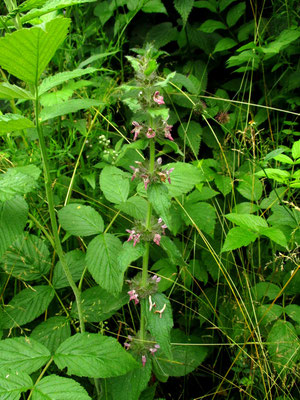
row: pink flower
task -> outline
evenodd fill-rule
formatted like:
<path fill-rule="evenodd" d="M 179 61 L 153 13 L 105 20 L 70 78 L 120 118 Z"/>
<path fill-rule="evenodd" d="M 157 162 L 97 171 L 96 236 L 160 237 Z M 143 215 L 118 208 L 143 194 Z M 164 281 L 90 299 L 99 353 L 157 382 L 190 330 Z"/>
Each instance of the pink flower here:
<path fill-rule="evenodd" d="M 124 343 L 124 347 L 126 348 L 127 351 L 130 347 L 132 345 L 129 343 Z"/>
<path fill-rule="evenodd" d="M 167 124 L 165 121 L 164 134 L 165 132 L 165 137 L 170 140 L 172 141 L 174 140 L 171 135 L 172 126 Z"/>
<path fill-rule="evenodd" d="M 144 185 L 146 192 L 147 190 L 148 184 L 150 183 L 150 179 L 148 176 L 144 178 Z"/>
<path fill-rule="evenodd" d="M 163 97 L 164 96 L 161 96 L 159 91 L 156 91 L 154 94 L 153 98 L 154 102 L 155 102 L 159 105 L 165 104 Z"/>
<path fill-rule="evenodd" d="M 140 133 L 140 132 L 142 128 L 142 127 L 138 122 L 134 121 L 133 120 L 132 124 L 134 127 L 134 129 L 130 132 L 135 134 L 134 135 L 133 141 L 135 141 Z"/>
<path fill-rule="evenodd" d="M 135 246 L 138 242 L 139 244 L 141 234 L 140 233 L 136 233 L 136 232 L 137 231 L 133 230 L 126 229 L 126 230 L 130 235 L 128 239 L 126 240 L 129 241 L 133 240 L 133 246 Z"/>
<path fill-rule="evenodd" d="M 150 353 L 153 355 L 160 347 L 160 345 L 159 344 L 155 344 L 154 347 L 149 349 Z"/>
<path fill-rule="evenodd" d="M 147 360 L 145 355 L 142 355 L 142 362 L 144 368 Z"/>
<path fill-rule="evenodd" d="M 135 293 L 137 292 L 133 289 L 133 290 L 128 291 L 128 293 L 130 297 L 129 301 L 134 300 L 134 301 L 137 306 L 138 302 L 139 304 L 138 293 Z"/>
<path fill-rule="evenodd" d="M 161 235 L 157 233 L 154 235 L 154 236 L 153 240 L 155 244 L 159 245 L 158 246 L 160 245 Z"/>
<path fill-rule="evenodd" d="M 134 172 L 132 176 L 131 181 L 133 181 L 136 177 L 136 176 L 139 172 L 139 168 L 135 168 L 134 166 L 130 166 L 130 167 Z"/>
<path fill-rule="evenodd" d="M 155 274 L 152 278 L 152 280 L 153 280 L 157 283 L 159 283 L 161 281 L 161 277 L 159 277 L 156 275 Z"/>
<path fill-rule="evenodd" d="M 166 173 L 169 184 L 171 184 L 170 174 L 173 172 L 174 168 L 170 168 L 170 169 L 166 171 Z"/>
<path fill-rule="evenodd" d="M 146 137 L 150 139 L 155 137 L 156 135 L 155 131 L 151 128 L 148 128 L 148 130 L 146 134 Z"/>

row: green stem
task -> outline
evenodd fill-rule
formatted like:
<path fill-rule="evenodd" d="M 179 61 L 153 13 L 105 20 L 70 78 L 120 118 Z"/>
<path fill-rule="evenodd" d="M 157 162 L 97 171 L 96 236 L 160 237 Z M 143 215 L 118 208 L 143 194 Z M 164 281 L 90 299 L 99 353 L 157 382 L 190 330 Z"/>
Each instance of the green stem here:
<path fill-rule="evenodd" d="M 142 270 L 142 286 L 145 287 L 147 283 L 148 275 L 149 258 L 150 248 L 150 242 L 145 242 L 145 252 L 143 257 Z M 145 310 L 146 304 L 144 304 L 146 300 L 144 299 L 142 300 L 141 309 L 140 334 L 141 340 L 144 340 L 145 336 Z M 155 158 L 155 141 L 150 141 L 150 152 L 149 169 L 150 177 L 154 173 Z M 152 207 L 151 203 L 148 201 L 147 213 L 146 218 L 146 228 L 149 232 L 151 228 Z"/>
<path fill-rule="evenodd" d="M 84 321 L 82 313 L 81 300 L 81 292 L 77 287 L 73 279 L 65 258 L 64 254 L 59 237 L 54 205 L 54 201 L 51 182 L 50 170 L 47 152 L 47 149 L 41 125 L 39 119 L 39 104 L 38 87 L 37 82 L 35 86 L 36 90 L 35 108 L 36 126 L 39 140 L 44 172 L 44 176 L 46 195 L 51 224 L 53 239 L 54 237 L 54 247 L 57 254 L 61 263 L 69 284 L 73 291 L 77 304 L 78 314 L 80 325 L 80 331 L 83 332 L 85 331 Z"/>

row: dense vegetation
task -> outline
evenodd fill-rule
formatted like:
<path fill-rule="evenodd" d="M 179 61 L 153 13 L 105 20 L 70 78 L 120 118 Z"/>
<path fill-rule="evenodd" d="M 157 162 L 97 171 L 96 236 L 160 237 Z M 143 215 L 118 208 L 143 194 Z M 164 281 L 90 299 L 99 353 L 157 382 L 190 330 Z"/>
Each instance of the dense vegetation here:
<path fill-rule="evenodd" d="M 0 399 L 141 400 L 164 399 L 242 399 L 291 400 L 299 398 L 300 322 L 299 222 L 300 148 L 297 108 L 300 102 L 297 91 L 300 82 L 298 2 L 293 0 L 274 0 L 265 2 L 236 0 L 62 0 L 5 0 L 0 6 L 0 132 L 1 136 L 0 213 Z"/>

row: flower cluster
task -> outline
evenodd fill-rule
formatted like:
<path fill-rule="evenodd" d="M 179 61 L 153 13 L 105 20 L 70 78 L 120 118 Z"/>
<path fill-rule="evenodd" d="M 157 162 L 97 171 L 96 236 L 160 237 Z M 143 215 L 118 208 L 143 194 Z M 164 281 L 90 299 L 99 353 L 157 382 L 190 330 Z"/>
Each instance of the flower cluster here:
<path fill-rule="evenodd" d="M 126 230 L 129 234 L 127 241 L 133 241 L 133 246 L 137 246 L 135 245 L 141 241 L 139 240 L 148 241 L 153 241 L 156 245 L 160 246 L 161 235 L 165 235 L 165 229 L 167 229 L 167 225 L 163 222 L 162 218 L 159 218 L 155 224 L 152 220 L 152 225 L 151 230 L 147 229 L 147 228 L 143 222 L 137 221 L 135 226 L 131 229 L 126 229 Z"/>
<path fill-rule="evenodd" d="M 147 127 L 143 125 L 136 121 L 133 121 L 132 124 L 134 128 L 131 131 L 132 134 L 134 134 L 133 141 L 135 141 L 141 134 L 145 137 L 149 139 L 157 138 L 160 139 L 164 139 L 164 138 L 168 139 L 172 141 L 174 140 L 171 134 L 172 129 L 172 125 L 168 125 L 166 120 L 162 120 L 161 123 L 161 127 L 154 129 L 150 127 Z M 163 96 L 158 96 L 161 97 Z"/>
<path fill-rule="evenodd" d="M 145 286 L 142 283 L 142 276 L 141 274 L 137 274 L 132 280 L 128 280 L 127 282 L 130 286 L 130 290 L 127 292 L 129 296 L 129 301 L 134 300 L 136 306 L 140 302 L 140 298 L 144 298 L 149 297 L 149 304 L 152 304 L 152 307 L 155 307 L 155 303 L 152 303 L 151 296 L 153 294 L 157 292 L 158 284 L 160 282 L 161 278 L 156 275 L 150 277 L 149 276 Z"/>
<path fill-rule="evenodd" d="M 143 367 L 146 365 L 147 360 L 147 356 L 146 356 L 149 352 L 152 357 L 160 348 L 160 345 L 154 342 L 153 338 L 152 337 L 148 337 L 146 341 L 142 341 L 139 337 L 138 333 L 136 337 L 132 337 L 131 335 L 128 335 L 127 340 L 124 344 L 125 349 L 129 351 L 129 349 L 141 357 L 141 360 Z"/>
<path fill-rule="evenodd" d="M 133 180 L 136 178 L 140 178 L 144 182 L 145 190 L 147 190 L 149 183 L 164 182 L 167 180 L 171 185 L 170 173 L 171 174 L 175 168 L 165 169 L 162 166 L 162 159 L 160 156 L 156 161 L 154 165 L 154 169 L 152 173 L 150 173 L 149 168 L 149 164 L 148 160 L 143 163 L 139 161 L 135 161 L 136 166 L 129 166 L 133 170 L 133 174 L 131 180 Z"/>

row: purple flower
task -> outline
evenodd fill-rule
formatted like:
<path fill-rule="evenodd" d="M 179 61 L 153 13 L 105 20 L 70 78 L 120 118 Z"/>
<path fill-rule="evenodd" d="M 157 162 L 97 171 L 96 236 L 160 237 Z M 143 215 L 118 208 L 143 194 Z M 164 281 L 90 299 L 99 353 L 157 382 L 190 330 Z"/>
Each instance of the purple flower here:
<path fill-rule="evenodd" d="M 133 181 L 136 177 L 136 176 L 139 172 L 139 168 L 135 168 L 134 166 L 130 166 L 130 167 L 134 172 L 132 176 L 131 181 Z"/>
<path fill-rule="evenodd" d="M 129 301 L 134 300 L 134 301 L 137 306 L 138 302 L 139 304 L 138 293 L 135 293 L 137 292 L 133 289 L 133 290 L 128 291 L 128 293 L 130 297 Z"/>
<path fill-rule="evenodd" d="M 172 141 L 174 140 L 172 136 L 171 135 L 172 126 L 167 124 L 165 121 L 164 126 L 165 124 L 164 129 L 165 137 L 170 140 Z"/>
<path fill-rule="evenodd" d="M 138 242 L 139 244 L 141 234 L 140 233 L 136 233 L 136 232 L 137 231 L 133 230 L 126 229 L 126 231 L 130 234 L 128 239 L 126 240 L 129 241 L 133 240 L 133 246 L 135 246 Z"/>
<path fill-rule="evenodd" d="M 166 171 L 166 173 L 169 184 L 171 184 L 170 174 L 173 172 L 174 168 L 170 168 L 170 169 Z"/>
<path fill-rule="evenodd" d="M 155 131 L 151 128 L 148 128 L 148 130 L 146 134 L 146 137 L 150 139 L 155 137 L 156 135 Z"/>
<path fill-rule="evenodd" d="M 144 185 L 146 192 L 147 190 L 148 184 L 150 183 L 150 179 L 148 176 L 144 178 Z"/>
<path fill-rule="evenodd" d="M 134 127 L 134 129 L 130 132 L 135 134 L 134 135 L 133 141 L 135 141 L 140 133 L 140 132 L 142 128 L 142 127 L 138 122 L 134 121 L 133 120 L 132 124 Z"/>
<path fill-rule="evenodd" d="M 150 353 L 153 355 L 160 347 L 160 345 L 159 344 L 155 344 L 154 347 L 149 349 Z"/>
<path fill-rule="evenodd" d="M 142 362 L 144 368 L 147 360 L 145 355 L 142 355 Z"/>
<path fill-rule="evenodd" d="M 157 283 L 159 283 L 161 281 L 161 277 L 159 277 L 156 275 L 155 274 L 152 278 L 152 280 L 153 280 Z"/>
<path fill-rule="evenodd" d="M 163 97 L 164 96 L 161 96 L 159 91 L 156 91 L 154 94 L 153 98 L 154 102 L 155 102 L 159 105 L 165 104 Z"/>
<path fill-rule="evenodd" d="M 130 348 L 131 344 L 126 342 L 125 344 L 124 342 L 124 346 L 126 349 L 127 350 Z"/>
<path fill-rule="evenodd" d="M 154 235 L 154 236 L 153 240 L 155 244 L 159 245 L 158 246 L 160 245 L 161 235 L 157 233 Z"/>

